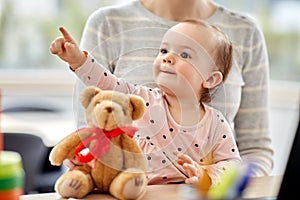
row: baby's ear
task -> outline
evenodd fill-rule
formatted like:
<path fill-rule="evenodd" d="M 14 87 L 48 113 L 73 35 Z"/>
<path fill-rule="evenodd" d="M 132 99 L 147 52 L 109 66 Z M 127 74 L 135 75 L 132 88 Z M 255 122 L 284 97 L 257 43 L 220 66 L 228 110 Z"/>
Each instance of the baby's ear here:
<path fill-rule="evenodd" d="M 208 89 L 213 88 L 221 83 L 223 79 L 223 76 L 221 72 L 219 71 L 213 71 L 210 75 L 208 79 L 202 83 L 202 85 L 203 87 Z"/>
<path fill-rule="evenodd" d="M 83 92 L 81 95 L 81 100 L 80 98 L 81 103 L 84 108 L 87 108 L 90 103 L 94 97 L 96 95 L 100 93 L 101 91 L 102 90 L 97 87 L 93 86 L 88 86 Z"/>

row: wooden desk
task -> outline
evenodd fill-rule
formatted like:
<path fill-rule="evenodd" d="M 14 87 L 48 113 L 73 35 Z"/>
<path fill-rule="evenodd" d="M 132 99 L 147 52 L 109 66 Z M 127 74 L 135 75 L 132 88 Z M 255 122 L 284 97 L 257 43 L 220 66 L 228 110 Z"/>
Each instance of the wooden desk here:
<path fill-rule="evenodd" d="M 281 182 L 282 176 L 270 176 L 257 178 L 252 179 L 245 191 L 244 196 L 249 198 L 254 197 L 275 196 L 278 192 L 279 187 Z M 175 200 L 184 200 L 180 196 L 180 191 L 181 184 L 171 184 L 167 185 L 155 185 L 147 186 L 147 191 L 142 200 L 164 200 L 168 199 Z M 55 193 L 47 193 L 43 194 L 22 195 L 19 200 L 56 200 L 61 199 L 60 196 Z M 91 194 L 83 199 L 90 200 L 94 200 L 98 199 L 105 200 L 116 200 L 111 196 L 103 194 Z"/>

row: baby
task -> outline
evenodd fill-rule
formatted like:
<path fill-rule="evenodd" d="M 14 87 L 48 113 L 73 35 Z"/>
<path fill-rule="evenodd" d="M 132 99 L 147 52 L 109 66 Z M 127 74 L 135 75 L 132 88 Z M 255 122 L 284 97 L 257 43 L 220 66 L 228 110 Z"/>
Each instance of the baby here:
<path fill-rule="evenodd" d="M 156 184 L 175 183 L 179 182 L 194 183 L 203 177 L 209 177 L 209 185 L 216 185 L 229 166 L 242 164 L 232 129 L 222 113 L 207 104 L 212 99 L 209 90 L 219 85 L 226 79 L 232 63 L 232 46 L 225 34 L 215 27 L 202 21 L 194 21 L 190 20 L 179 23 L 169 29 L 165 34 L 162 40 L 158 54 L 153 63 L 154 78 L 158 88 L 150 88 L 129 83 L 124 80 L 113 75 L 109 70 L 98 63 L 89 52 L 80 50 L 74 39 L 64 28 L 60 28 L 62 35 L 52 42 L 50 51 L 58 56 L 69 64 L 71 70 L 87 85 L 94 85 L 102 89 L 119 91 L 138 95 L 145 99 L 147 109 L 142 119 L 138 120 L 135 125 L 139 128 L 139 133 L 135 136 L 144 153 L 148 163 L 148 184 Z"/>

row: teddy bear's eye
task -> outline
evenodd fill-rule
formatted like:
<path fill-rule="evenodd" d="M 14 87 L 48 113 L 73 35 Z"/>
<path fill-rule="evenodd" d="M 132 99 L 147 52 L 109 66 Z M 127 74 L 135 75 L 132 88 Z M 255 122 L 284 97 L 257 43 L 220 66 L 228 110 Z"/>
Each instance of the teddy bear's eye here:
<path fill-rule="evenodd" d="M 126 110 L 123 108 L 122 110 L 124 115 L 126 115 Z"/>
<path fill-rule="evenodd" d="M 98 101 L 93 102 L 96 104 L 94 105 L 100 104 L 102 102 Z"/>

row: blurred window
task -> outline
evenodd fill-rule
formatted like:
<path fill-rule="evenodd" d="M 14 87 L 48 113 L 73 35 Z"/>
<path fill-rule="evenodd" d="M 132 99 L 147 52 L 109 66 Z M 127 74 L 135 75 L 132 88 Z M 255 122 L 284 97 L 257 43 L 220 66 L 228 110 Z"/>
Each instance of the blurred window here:
<path fill-rule="evenodd" d="M 22 68 L 29 69 L 50 69 L 61 68 L 60 66 L 65 65 L 58 59 L 54 58 L 49 51 L 50 42 L 61 34 L 58 29 L 59 26 L 65 26 L 72 34 L 77 41 L 79 41 L 81 36 L 82 30 L 89 14 L 100 7 L 118 3 L 122 0 L 37 0 L 26 0 L 22 1 L 18 0 L 0 0 L 0 69 L 18 69 Z"/>
<path fill-rule="evenodd" d="M 79 42 L 84 25 L 90 13 L 100 7 L 127 1 L 125 0 L 29 0 L 24 1 L 16 0 L 0 0 L 0 69 L 61 69 L 65 64 L 51 55 L 49 51 L 49 46 L 52 40 L 60 35 L 58 27 L 62 25 L 71 31 L 75 39 Z M 300 0 L 256 0 L 255 3 L 251 0 L 217 0 L 215 1 L 231 9 L 246 13 L 254 17 L 264 32 L 269 52 L 271 79 L 276 80 L 283 80 L 300 81 L 300 41 Z"/>
<path fill-rule="evenodd" d="M 270 75 L 272 80 L 295 81 L 300 81 L 300 19 L 300 0 L 224 0 L 217 0 L 215 1 L 231 9 L 243 12 L 255 18 L 258 24 L 262 29 L 264 33 L 268 49 L 270 64 Z"/>

